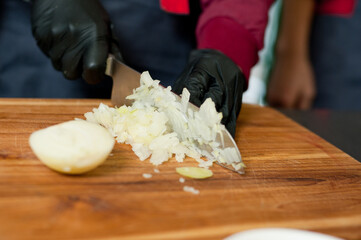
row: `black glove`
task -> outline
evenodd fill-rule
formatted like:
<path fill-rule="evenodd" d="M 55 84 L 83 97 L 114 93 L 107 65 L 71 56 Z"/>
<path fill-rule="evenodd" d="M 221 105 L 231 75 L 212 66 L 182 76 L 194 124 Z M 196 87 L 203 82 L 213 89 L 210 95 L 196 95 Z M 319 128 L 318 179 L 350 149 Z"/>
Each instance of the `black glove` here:
<path fill-rule="evenodd" d="M 112 52 L 117 58 L 121 58 L 120 52 L 115 38 L 113 34 L 111 24 L 108 15 L 102 5 L 98 0 L 34 0 L 32 10 L 32 28 L 33 34 L 40 48 L 47 56 L 51 58 L 54 68 L 62 72 L 67 79 L 75 79 L 81 76 L 89 83 L 94 84 L 102 81 L 105 77 L 106 60 L 109 52 Z"/>
<path fill-rule="evenodd" d="M 185 69 L 175 83 L 172 88 L 175 93 L 180 94 L 184 88 L 187 88 L 190 93 L 190 102 L 194 103 L 195 105 L 200 106 L 209 96 L 215 103 L 217 111 L 222 112 L 223 116 L 222 122 L 233 136 L 235 135 L 236 123 L 237 117 L 240 111 L 242 103 L 242 95 L 245 88 L 246 80 L 244 75 L 236 64 L 232 60 L 222 53 L 218 51 L 209 49 L 205 49 L 201 50 L 194 50 L 191 52 L 189 62 Z"/>

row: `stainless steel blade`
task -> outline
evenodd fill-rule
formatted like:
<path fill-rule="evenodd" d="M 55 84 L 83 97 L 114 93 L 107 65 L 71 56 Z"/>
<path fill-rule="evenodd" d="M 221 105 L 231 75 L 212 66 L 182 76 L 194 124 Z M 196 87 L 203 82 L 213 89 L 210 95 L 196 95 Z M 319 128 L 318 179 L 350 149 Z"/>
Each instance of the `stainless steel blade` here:
<path fill-rule="evenodd" d="M 225 129 L 221 131 L 222 137 L 218 134 L 216 140 L 217 142 L 221 143 L 221 145 L 223 149 L 228 148 L 235 148 L 237 155 L 238 159 L 241 159 L 241 155 L 239 150 L 232 136 L 227 129 Z M 217 161 L 215 163 L 227 169 L 240 174 L 244 174 L 245 172 L 243 166 L 240 170 L 236 170 L 230 166 L 221 163 Z M 202 150 L 207 151 L 210 155 L 213 150 L 210 146 L 205 145 L 199 146 L 201 145 L 197 146 Z M 194 111 L 199 111 L 199 108 L 193 104 L 189 102 L 188 107 L 190 108 Z M 177 95 L 177 101 L 180 101 L 181 97 Z"/>
<path fill-rule="evenodd" d="M 140 86 L 140 73 L 132 69 L 123 63 L 117 60 L 111 53 L 108 57 L 107 62 L 106 72 L 105 73 L 113 79 L 113 85 L 111 97 L 111 101 L 114 106 L 121 106 L 125 104 L 127 105 L 131 105 L 132 101 L 126 99 L 127 96 L 133 93 L 133 89 L 134 89 Z"/>
<path fill-rule="evenodd" d="M 127 96 L 133 93 L 133 89 L 134 89 L 140 86 L 140 78 L 141 74 L 123 63 L 115 59 L 114 55 L 109 55 L 107 62 L 106 74 L 113 78 L 113 86 L 112 90 L 111 101 L 114 106 L 131 105 L 132 101 L 126 99 Z M 236 150 L 238 159 L 241 159 L 241 155 L 237 146 L 233 138 L 229 132 L 225 128 L 222 132 L 222 136 L 217 135 L 217 142 L 221 143 L 222 149 L 229 148 L 235 148 Z M 225 168 L 243 175 L 244 171 L 243 168 L 237 171 L 230 166 L 228 166 L 219 162 L 215 162 L 219 165 Z M 210 146 L 204 145 L 202 146 L 197 146 L 202 150 L 207 151 L 211 156 L 212 149 Z M 187 105 L 195 112 L 199 111 L 198 107 L 191 103 Z M 177 101 L 181 102 L 181 98 L 178 94 L 173 93 L 177 100 Z"/>

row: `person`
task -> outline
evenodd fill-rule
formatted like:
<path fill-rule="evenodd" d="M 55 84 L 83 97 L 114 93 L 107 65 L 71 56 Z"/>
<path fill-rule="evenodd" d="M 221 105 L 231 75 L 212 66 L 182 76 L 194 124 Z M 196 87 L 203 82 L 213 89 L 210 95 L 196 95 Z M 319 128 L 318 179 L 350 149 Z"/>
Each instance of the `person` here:
<path fill-rule="evenodd" d="M 282 7 L 282 0 L 276 0 L 273 4 L 269 10 L 268 17 L 268 23 L 265 32 L 263 49 L 259 53 L 259 59 L 256 65 L 252 67 L 249 78 L 248 82 L 249 82 L 247 90 L 243 94 L 242 102 L 245 103 L 254 104 L 262 106 L 266 106 L 267 104 L 265 97 L 267 88 L 268 79 L 272 71 L 272 67 L 274 62 L 274 47 L 277 40 L 280 18 Z"/>
<path fill-rule="evenodd" d="M 32 4 L 15 0 L 3 0 L 0 39 L 0 49 L 15 49 L 0 61 L 1 80 L 0 97 L 83 97 L 110 98 L 111 81 L 104 76 L 105 61 L 108 54 L 112 53 L 138 71 L 149 70 L 152 76 L 161 80 L 162 85 L 172 85 L 175 92 L 179 93 L 185 87 L 191 92 L 191 101 L 198 105 L 208 97 L 212 98 L 218 110 L 223 113 L 222 121 L 234 135 L 236 120 L 242 104 L 242 93 L 245 89 L 250 69 L 257 61 L 257 52 L 262 48 L 264 29 L 267 22 L 267 12 L 272 0 L 256 0 L 204 0 L 200 1 L 200 12 L 195 11 L 194 1 L 170 0 L 124 0 L 120 1 L 108 0 L 34 0 Z M 34 50 L 35 41 L 32 39 L 30 29 L 43 55 L 38 50 Z M 72 79 L 84 78 L 73 82 L 65 82 L 63 78 Z"/>
<path fill-rule="evenodd" d="M 267 98 L 269 105 L 282 108 L 307 109 L 313 108 L 334 109 L 361 110 L 361 69 L 359 65 L 361 58 L 361 24 L 361 3 L 357 0 L 333 0 L 324 1 L 306 0 L 300 1 L 284 0 L 281 25 L 275 53 L 276 62 L 268 85 Z"/>

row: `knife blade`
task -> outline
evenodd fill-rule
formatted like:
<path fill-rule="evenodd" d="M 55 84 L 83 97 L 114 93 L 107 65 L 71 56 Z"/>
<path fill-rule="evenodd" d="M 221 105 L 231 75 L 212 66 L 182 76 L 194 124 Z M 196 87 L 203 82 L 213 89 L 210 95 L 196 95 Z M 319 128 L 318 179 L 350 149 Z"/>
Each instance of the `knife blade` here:
<path fill-rule="evenodd" d="M 117 60 L 113 55 L 109 54 L 107 61 L 106 71 L 105 73 L 113 79 L 113 85 L 111 97 L 111 101 L 114 106 L 131 105 L 132 101 L 126 99 L 127 96 L 133 93 L 133 89 L 139 88 L 140 84 L 140 78 L 141 74 L 123 63 Z M 235 148 L 236 152 L 236 158 L 241 160 L 241 155 L 237 146 L 233 138 L 226 128 L 224 128 L 221 134 L 218 134 L 216 141 L 219 142 L 223 149 L 230 148 Z M 243 167 L 239 170 L 232 169 L 232 168 L 218 161 L 215 162 L 215 163 L 225 168 L 240 174 L 244 174 L 244 169 Z M 203 145 L 196 146 L 200 149 L 207 152 L 210 156 L 213 150 L 211 146 L 203 144 Z M 197 112 L 199 111 L 199 108 L 193 104 L 189 102 L 188 106 L 192 111 Z M 178 95 L 172 92 L 176 98 L 177 102 L 181 102 L 181 97 Z"/>
<path fill-rule="evenodd" d="M 113 84 L 111 96 L 111 101 L 113 105 L 119 107 L 123 105 L 131 105 L 132 101 L 126 99 L 127 96 L 132 94 L 134 89 L 138 88 L 140 85 L 140 73 L 129 67 L 120 61 L 119 61 L 111 54 L 108 55 L 106 66 L 106 70 L 105 74 L 113 78 Z"/>

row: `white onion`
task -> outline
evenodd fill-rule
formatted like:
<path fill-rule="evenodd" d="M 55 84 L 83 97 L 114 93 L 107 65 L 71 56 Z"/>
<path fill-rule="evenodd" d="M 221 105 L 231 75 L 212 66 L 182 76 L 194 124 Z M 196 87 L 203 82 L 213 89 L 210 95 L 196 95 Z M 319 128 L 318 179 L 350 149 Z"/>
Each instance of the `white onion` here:
<path fill-rule="evenodd" d="M 114 143 L 114 139 L 105 128 L 93 123 L 82 120 L 72 120 L 74 121 L 69 121 L 36 131 L 32 133 L 29 139 L 29 143 L 36 156 L 48 167 L 59 172 L 70 174 L 80 174 L 92 170 L 104 162 L 112 150 Z"/>
<path fill-rule="evenodd" d="M 236 148 L 221 149 L 219 144 L 216 140 L 218 134 L 223 138 L 221 131 L 225 127 L 221 124 L 222 114 L 217 112 L 213 101 L 209 98 L 201 105 L 199 111 L 194 111 L 188 107 L 190 95 L 187 89 L 183 90 L 180 102 L 173 94 L 170 87 L 166 88 L 161 87 L 158 80 L 153 80 L 148 72 L 142 72 L 140 81 L 141 85 L 137 89 L 133 90 L 133 94 L 126 98 L 134 101 L 132 106 L 122 106 L 118 108 L 112 108 L 105 105 L 101 104 L 91 112 L 85 114 L 86 119 L 91 122 L 95 122 L 107 128 L 111 134 L 115 137 L 118 142 L 132 144 L 132 149 L 139 158 L 142 161 L 150 157 L 150 162 L 158 166 L 173 156 L 181 163 L 186 156 L 193 158 L 198 162 L 200 167 L 208 168 L 216 161 L 231 165 L 237 170 L 244 166 L 241 160 L 237 156 Z M 211 151 L 202 150 L 200 146 L 207 146 Z M 206 160 L 201 159 L 202 155 Z"/>

